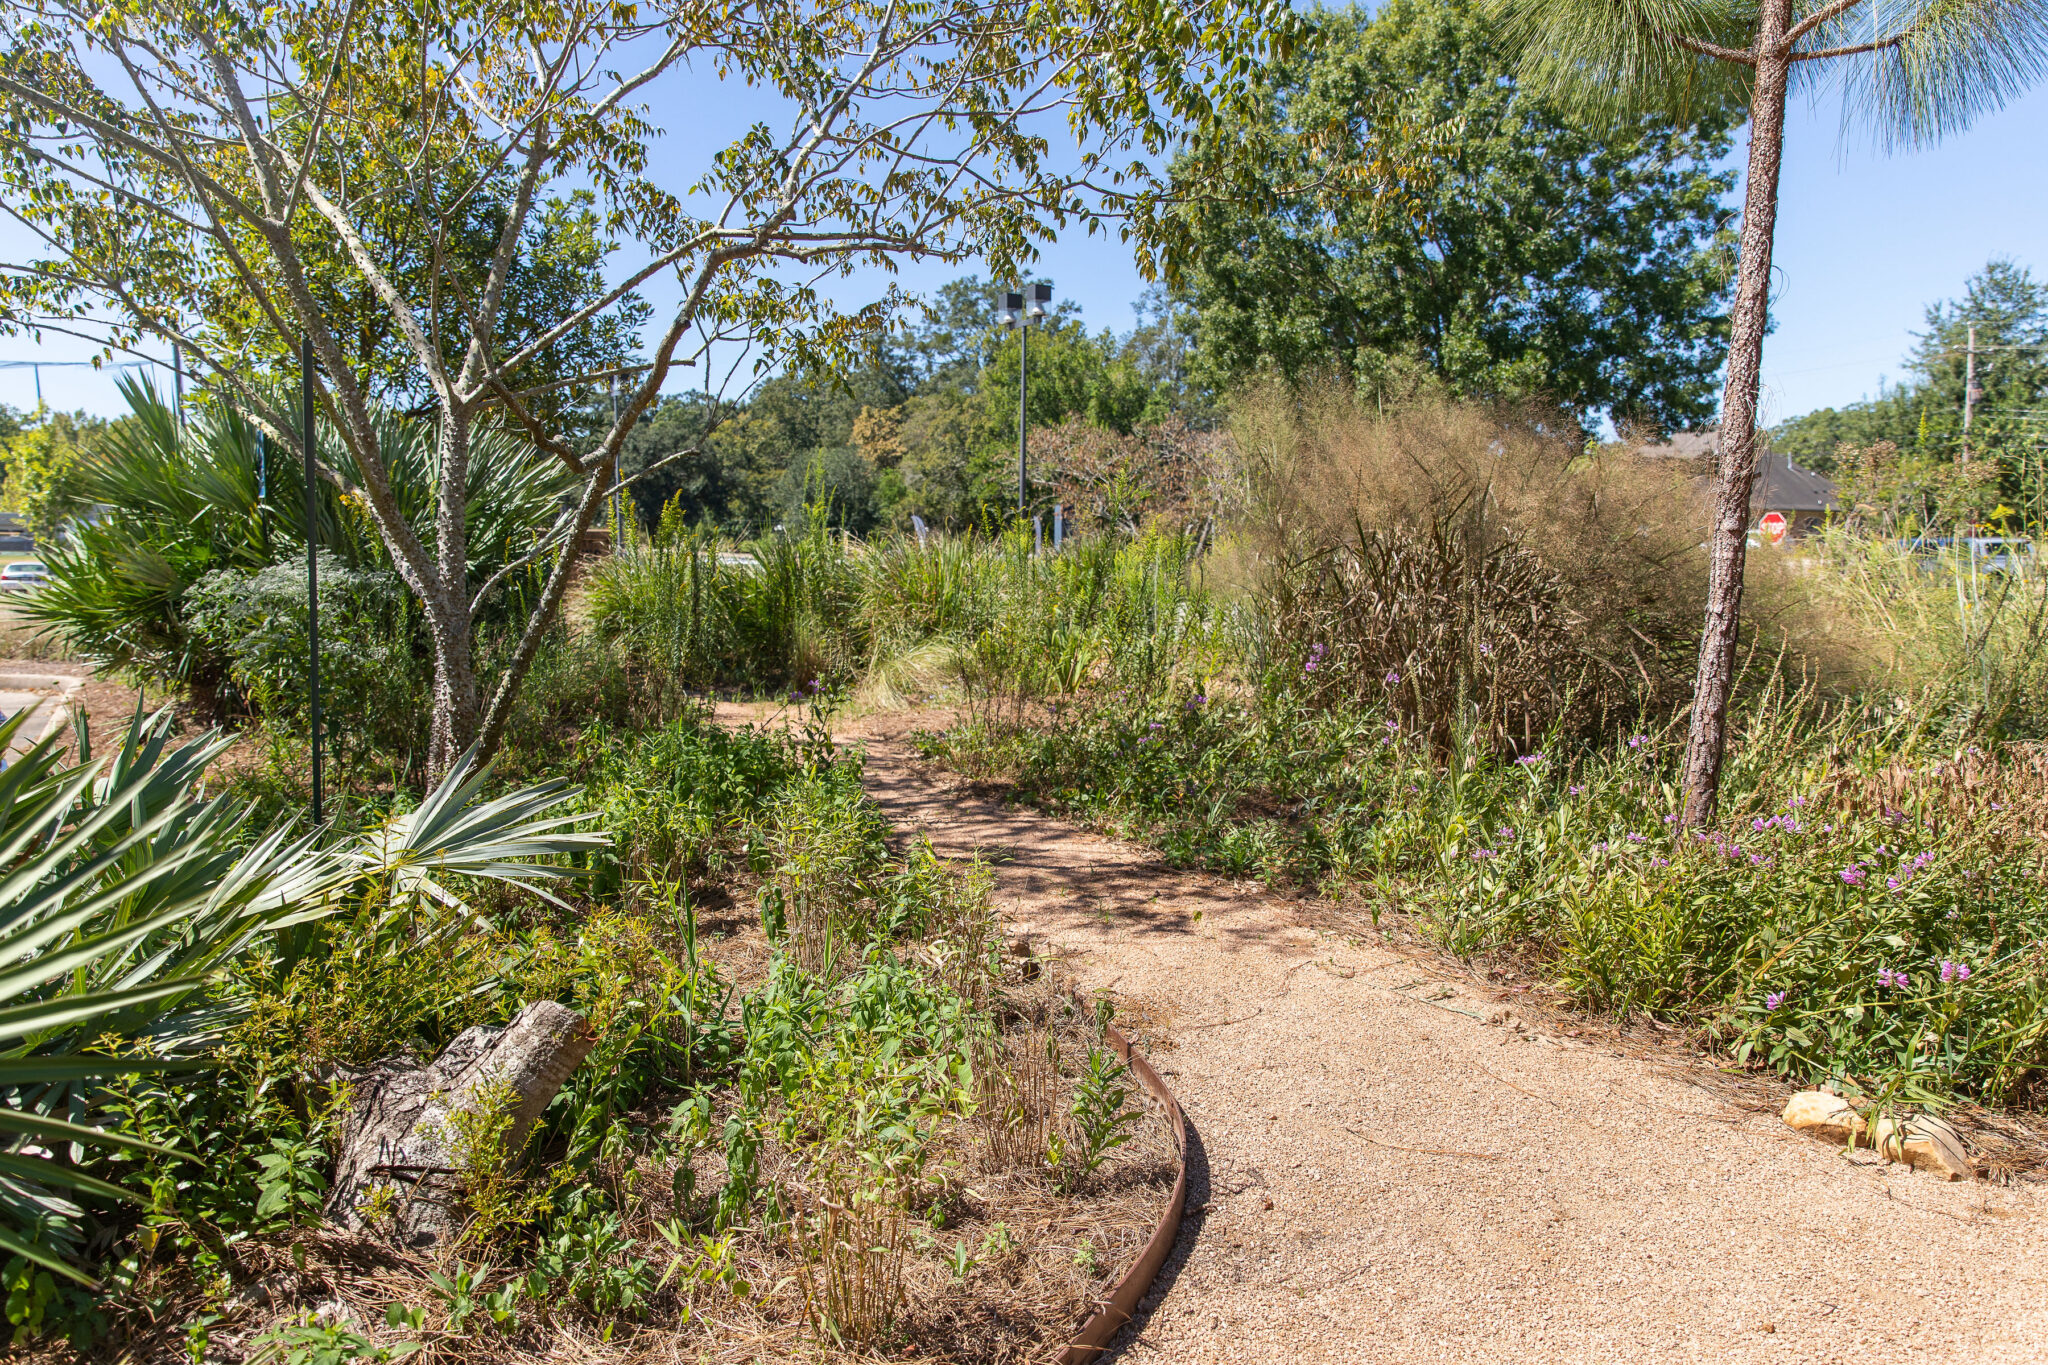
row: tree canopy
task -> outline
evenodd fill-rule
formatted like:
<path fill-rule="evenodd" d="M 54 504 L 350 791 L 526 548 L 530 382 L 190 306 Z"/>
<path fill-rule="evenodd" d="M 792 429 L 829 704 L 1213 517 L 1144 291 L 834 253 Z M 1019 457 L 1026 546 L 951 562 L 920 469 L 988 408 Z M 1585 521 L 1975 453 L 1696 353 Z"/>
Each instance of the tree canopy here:
<path fill-rule="evenodd" d="M 512 428 L 580 479 L 580 492 L 541 541 L 549 552 L 576 543 L 612 489 L 625 437 L 677 367 L 707 366 L 713 349 L 753 348 L 759 373 L 844 371 L 881 328 L 887 308 L 834 309 L 819 280 L 904 259 L 985 259 L 1010 274 L 1059 226 L 1099 222 L 1102 203 L 1147 180 L 1138 150 L 1163 155 L 1187 124 L 1228 116 L 1236 87 L 1292 20 L 1279 0 L 1203 0 L 1168 7 L 974 0 L 912 6 L 753 0 L 735 7 L 676 0 L 641 6 L 589 0 L 511 8 L 469 0 L 362 7 L 349 0 L 95 5 L 84 0 L 25 0 L 0 12 L 0 190 L 31 251 L 0 267 L 0 328 L 82 336 L 109 352 L 178 344 L 210 387 L 290 449 L 301 438 L 284 383 L 303 338 L 317 363 L 320 406 L 351 457 L 348 469 L 323 461 L 320 476 L 365 506 L 427 621 L 436 668 L 430 770 L 442 772 L 473 739 L 491 747 L 568 586 L 572 556 L 561 554 L 487 700 L 474 651 L 475 615 L 492 584 L 470 581 L 460 500 L 479 424 Z M 665 84 L 710 78 L 749 85 L 783 108 L 724 146 L 660 143 L 649 98 Z M 375 406 L 404 395 L 437 425 L 441 507 L 425 532 L 399 508 L 377 441 Z M 645 343 L 613 416 L 588 422 L 622 349 Z M 635 292 L 660 279 L 676 298 L 656 319 Z"/>
<path fill-rule="evenodd" d="M 1371 384 L 1404 361 L 1421 365 L 1459 394 L 1552 398 L 1583 414 L 1668 430 L 1708 419 L 1727 342 L 1726 306 L 1731 279 L 1730 174 L 1715 165 L 1728 151 L 1733 114 L 1716 108 L 1683 121 L 1652 115 L 1597 130 L 1522 89 L 1487 25 L 1462 0 L 1390 0 L 1375 13 L 1318 11 L 1309 38 L 1269 73 L 1261 143 L 1277 150 L 1264 164 L 1262 194 L 1211 200 L 1198 193 L 1206 161 L 1225 149 L 1197 147 L 1184 162 L 1191 246 L 1179 293 L 1192 308 L 1200 374 L 1219 387 L 1263 371 L 1291 377 L 1336 370 Z M 1359 174 L 1398 184 L 1390 194 L 1356 194 Z"/>

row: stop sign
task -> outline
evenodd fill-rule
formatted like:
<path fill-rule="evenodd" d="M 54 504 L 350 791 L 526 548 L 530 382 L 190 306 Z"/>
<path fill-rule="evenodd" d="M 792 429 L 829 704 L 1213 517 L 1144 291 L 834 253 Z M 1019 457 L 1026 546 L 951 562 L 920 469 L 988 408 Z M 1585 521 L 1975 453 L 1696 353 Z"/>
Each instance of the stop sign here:
<path fill-rule="evenodd" d="M 1780 545 L 1787 534 L 1788 524 L 1784 515 L 1774 510 L 1765 514 L 1761 520 L 1760 527 L 1773 546 Z"/>

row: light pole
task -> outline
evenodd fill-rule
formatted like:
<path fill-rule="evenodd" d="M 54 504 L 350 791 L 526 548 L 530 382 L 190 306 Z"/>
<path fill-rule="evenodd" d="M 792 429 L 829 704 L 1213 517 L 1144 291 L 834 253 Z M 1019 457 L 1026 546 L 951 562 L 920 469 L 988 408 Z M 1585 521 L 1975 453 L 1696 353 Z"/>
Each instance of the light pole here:
<path fill-rule="evenodd" d="M 1005 296 L 1004 311 L 998 316 L 1001 325 L 1018 329 L 1020 344 L 1020 392 L 1018 416 L 1018 492 L 1017 511 L 1021 523 L 1026 514 L 1027 480 L 1026 438 L 1028 419 L 1028 336 L 1030 326 L 1047 317 L 1052 299 L 1052 287 L 1049 282 L 1030 285 L 1030 307 L 1026 309 L 1025 296 L 1022 292 L 1008 292 Z"/>

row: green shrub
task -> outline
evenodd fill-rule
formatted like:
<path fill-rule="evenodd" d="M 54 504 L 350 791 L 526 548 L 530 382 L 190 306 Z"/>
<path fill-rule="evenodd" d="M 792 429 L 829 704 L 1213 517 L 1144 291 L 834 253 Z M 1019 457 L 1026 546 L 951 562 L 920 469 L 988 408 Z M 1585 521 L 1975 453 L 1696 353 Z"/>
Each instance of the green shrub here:
<path fill-rule="evenodd" d="M 350 569 L 333 555 L 322 552 L 319 563 L 321 676 L 324 728 L 331 751 L 343 764 L 365 761 L 375 754 L 406 754 L 422 746 L 430 668 L 415 644 L 417 612 L 394 572 Z M 303 562 L 254 570 L 215 570 L 193 584 L 183 597 L 186 622 L 196 648 L 224 661 L 235 690 L 267 720 L 297 737 L 305 735 L 310 720 L 307 575 Z"/>
<path fill-rule="evenodd" d="M 594 886 L 598 895 L 619 896 L 638 886 L 642 894 L 678 891 L 693 880 L 735 867 L 749 838 L 749 824 L 764 812 L 773 798 L 802 771 L 806 758 L 799 741 L 784 731 L 751 727 L 730 730 L 710 723 L 701 707 L 642 734 L 623 732 L 601 722 L 590 726 L 580 738 L 573 762 L 589 781 L 589 800 L 613 842 L 614 853 L 598 870 Z"/>

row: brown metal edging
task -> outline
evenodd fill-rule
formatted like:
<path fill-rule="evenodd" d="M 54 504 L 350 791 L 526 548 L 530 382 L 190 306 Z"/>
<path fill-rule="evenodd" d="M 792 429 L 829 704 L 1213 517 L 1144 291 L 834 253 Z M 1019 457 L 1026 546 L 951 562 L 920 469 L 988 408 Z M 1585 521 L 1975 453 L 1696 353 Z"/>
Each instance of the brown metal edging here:
<path fill-rule="evenodd" d="M 1185 1208 L 1187 1177 L 1187 1141 L 1185 1120 L 1176 1099 L 1153 1068 L 1122 1033 L 1112 1026 L 1106 1030 L 1106 1039 L 1145 1089 L 1166 1107 L 1179 1159 L 1172 1195 L 1141 1254 L 1116 1285 L 1111 1294 L 1086 1317 L 1057 1360 L 1057 1365 L 1088 1365 L 1096 1360 L 1114 1335 L 1132 1318 L 1137 1304 L 1150 1287 L 1176 1242 Z"/>

